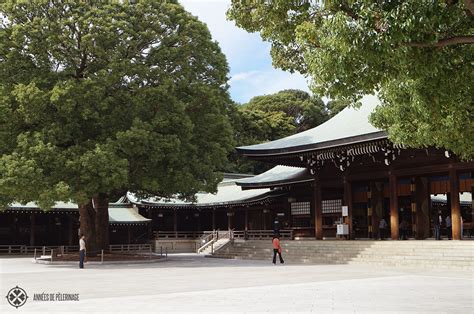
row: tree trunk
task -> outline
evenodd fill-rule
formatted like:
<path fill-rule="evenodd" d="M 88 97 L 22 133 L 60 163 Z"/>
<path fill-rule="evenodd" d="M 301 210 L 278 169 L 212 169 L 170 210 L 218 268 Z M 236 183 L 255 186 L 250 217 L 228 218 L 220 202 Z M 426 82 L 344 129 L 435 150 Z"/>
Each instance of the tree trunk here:
<path fill-rule="evenodd" d="M 95 225 L 96 229 L 97 241 L 97 249 L 99 250 L 103 249 L 104 250 L 108 250 L 109 242 L 109 220 L 108 209 L 109 201 L 107 193 L 100 193 L 94 197 L 94 202 L 96 218 Z"/>
<path fill-rule="evenodd" d="M 96 233 L 96 227 L 95 222 L 96 218 L 95 211 L 93 207 L 92 200 L 91 200 L 86 203 L 79 205 L 80 223 L 80 231 L 81 235 L 85 235 L 85 238 L 87 253 L 88 256 L 94 256 L 97 254 Z"/>

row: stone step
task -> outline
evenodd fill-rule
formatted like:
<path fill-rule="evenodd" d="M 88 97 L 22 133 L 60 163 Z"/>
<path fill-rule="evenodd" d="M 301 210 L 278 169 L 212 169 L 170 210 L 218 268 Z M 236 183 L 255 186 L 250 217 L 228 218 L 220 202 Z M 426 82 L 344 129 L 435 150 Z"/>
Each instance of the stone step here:
<path fill-rule="evenodd" d="M 376 252 L 367 252 L 355 254 L 350 254 L 330 253 L 322 254 L 307 252 L 287 252 L 283 251 L 282 254 L 290 256 L 311 256 L 316 258 L 320 257 L 337 258 L 360 258 L 364 257 L 371 258 L 378 257 L 386 259 L 397 258 L 422 260 L 426 259 L 455 260 L 474 260 L 474 257 L 471 255 L 453 255 L 449 254 L 439 255 L 418 255 L 414 254 L 400 255 L 394 254 L 386 255 L 380 254 Z M 246 255 L 273 255 L 273 251 L 267 251 L 262 250 L 262 251 L 239 252 L 231 251 L 222 251 L 216 254 L 223 254 Z"/>
<path fill-rule="evenodd" d="M 344 251 L 338 250 L 305 250 L 289 248 L 283 248 L 282 251 L 289 254 L 297 254 L 300 252 L 315 254 L 348 255 L 368 254 L 387 255 L 405 255 L 428 256 L 467 256 L 474 257 L 473 251 L 448 251 L 444 250 L 430 251 L 402 250 L 383 251 L 377 250 L 348 250 Z M 258 252 L 260 251 L 265 252 L 273 252 L 273 249 L 269 248 L 256 249 L 238 248 L 233 249 L 226 249 L 235 253 Z"/>
<path fill-rule="evenodd" d="M 451 249 L 473 249 L 474 245 L 427 245 L 413 245 L 409 244 L 401 245 L 396 245 L 389 243 L 382 245 L 375 245 L 377 244 L 369 245 L 329 245 L 307 244 L 280 243 L 282 247 L 288 246 L 295 247 L 308 247 L 331 248 L 386 248 L 402 248 L 425 249 L 432 249 L 436 248 Z M 239 243 L 234 243 L 234 247 L 252 247 L 256 248 L 268 246 L 272 245 L 269 241 L 264 243 L 247 244 Z"/>
<path fill-rule="evenodd" d="M 284 256 L 291 258 L 309 258 L 313 259 L 342 260 L 357 260 L 355 259 L 364 260 L 378 259 L 381 260 L 403 260 L 426 261 L 440 261 L 444 262 L 451 261 L 468 261 L 474 263 L 474 259 L 471 257 L 454 257 L 450 256 L 440 257 L 435 257 L 429 258 L 417 256 L 383 256 L 372 254 L 353 256 L 326 255 L 319 255 L 301 254 L 297 255 L 289 254 L 281 254 Z M 267 253 L 259 253 L 237 254 L 231 252 L 227 253 L 222 252 L 215 255 L 219 256 L 225 255 L 244 256 L 254 256 L 263 258 L 269 256 L 273 256 L 273 254 Z"/>
<path fill-rule="evenodd" d="M 367 260 L 369 261 L 361 260 L 339 261 L 334 261 L 306 259 L 298 259 L 284 258 L 286 263 L 297 264 L 301 263 L 314 264 L 361 264 L 391 266 L 400 266 L 423 267 L 439 267 L 444 266 L 448 268 L 456 267 L 471 268 L 474 266 L 474 264 L 469 262 L 453 262 L 448 264 L 436 261 L 420 263 L 419 262 L 401 261 L 394 261 L 388 262 L 384 260 Z M 230 256 L 219 256 L 219 258 L 233 259 L 250 260 L 266 260 L 270 261 L 273 259 L 271 257 L 263 258 L 259 257 L 245 256 Z"/>
<path fill-rule="evenodd" d="M 474 269 L 474 241 L 460 242 L 456 241 L 365 241 L 282 241 L 283 258 L 287 261 L 293 263 L 324 264 L 349 264 L 353 263 L 370 265 L 393 266 L 429 267 Z M 220 250 L 212 257 L 239 259 L 270 260 L 273 256 L 273 249 L 270 241 L 249 240 L 251 241 L 236 241 L 231 245 Z"/>
<path fill-rule="evenodd" d="M 392 259 L 379 259 L 375 258 L 367 259 L 341 259 L 337 260 L 329 259 L 316 259 L 309 257 L 300 257 L 296 258 L 288 256 L 284 256 L 284 259 L 290 261 L 304 261 L 316 263 L 327 263 L 331 264 L 356 262 L 367 263 L 399 264 L 401 263 L 417 265 L 440 265 L 442 264 L 468 266 L 474 266 L 474 262 L 465 260 L 421 260 L 399 259 L 398 260 Z M 250 255 L 231 255 L 233 254 L 223 255 L 219 254 L 212 257 L 228 258 L 245 259 L 267 260 L 272 258 L 272 256 Z"/>

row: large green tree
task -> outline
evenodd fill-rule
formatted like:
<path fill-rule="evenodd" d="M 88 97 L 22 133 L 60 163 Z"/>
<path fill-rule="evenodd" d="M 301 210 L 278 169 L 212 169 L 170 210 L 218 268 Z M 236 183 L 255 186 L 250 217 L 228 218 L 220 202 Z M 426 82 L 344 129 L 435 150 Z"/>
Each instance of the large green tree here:
<path fill-rule="evenodd" d="M 14 201 L 24 202 L 35 201 L 43 208 L 49 208 L 57 201 L 73 201 L 79 203 L 82 232 L 86 234 L 87 244 L 93 249 L 97 240 L 99 249 L 107 245 L 108 196 L 129 190 L 140 195 L 178 196 L 191 199 L 197 191 L 214 191 L 221 175 L 217 172 L 225 167 L 227 152 L 232 148 L 232 131 L 226 115 L 226 107 L 230 101 L 227 91 L 227 63 L 216 42 L 212 41 L 207 27 L 186 11 L 175 1 L 147 1 L 102 3 L 96 5 L 80 1 L 51 1 L 29 2 L 7 1 L 0 5 L 0 189 L 0 205 L 4 207 Z"/>
<path fill-rule="evenodd" d="M 356 103 L 365 94 L 377 94 L 383 103 L 372 117 L 373 124 L 388 131 L 390 139 L 398 143 L 416 147 L 435 146 L 451 150 L 463 158 L 470 159 L 474 158 L 474 115 L 473 92 L 474 72 L 472 68 L 474 60 L 474 1 L 422 1 L 418 0 L 400 1 L 339 0 L 323 1 L 245 1 L 233 0 L 228 15 L 239 26 L 251 32 L 259 32 L 263 39 L 271 42 L 273 63 L 284 70 L 297 71 L 311 76 L 313 80 L 312 87 L 314 91 L 342 103 Z"/>
<path fill-rule="evenodd" d="M 271 141 L 310 129 L 320 124 L 328 119 L 329 113 L 327 107 L 321 99 L 317 97 L 311 96 L 306 92 L 299 90 L 285 90 L 272 94 L 253 97 L 249 102 L 242 105 L 236 104 L 230 107 L 229 115 L 235 132 L 234 139 L 237 146 L 251 145 Z M 235 152 L 230 155 L 231 166 L 228 170 L 246 173 L 260 173 L 268 169 L 269 165 L 240 158 Z"/>

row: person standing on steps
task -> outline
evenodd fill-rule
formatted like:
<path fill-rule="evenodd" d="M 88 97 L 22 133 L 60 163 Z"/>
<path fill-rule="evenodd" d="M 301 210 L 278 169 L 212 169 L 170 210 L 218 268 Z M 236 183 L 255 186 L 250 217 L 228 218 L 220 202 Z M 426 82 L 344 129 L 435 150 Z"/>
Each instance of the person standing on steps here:
<path fill-rule="evenodd" d="M 276 264 L 276 257 L 277 253 L 278 253 L 281 265 L 282 263 L 283 265 L 284 261 L 281 254 L 281 247 L 279 237 L 275 235 L 273 238 L 273 253 L 274 251 L 273 258 L 273 264 Z"/>
<path fill-rule="evenodd" d="M 79 268 L 84 268 L 84 262 L 86 254 L 86 250 L 85 237 L 84 235 L 81 235 L 79 242 L 80 253 L 80 257 Z"/>

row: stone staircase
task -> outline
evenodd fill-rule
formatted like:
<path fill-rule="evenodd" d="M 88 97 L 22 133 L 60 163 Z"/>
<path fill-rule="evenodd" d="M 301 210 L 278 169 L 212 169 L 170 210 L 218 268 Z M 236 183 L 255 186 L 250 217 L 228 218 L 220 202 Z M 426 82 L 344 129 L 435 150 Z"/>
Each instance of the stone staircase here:
<path fill-rule="evenodd" d="M 210 245 L 200 252 L 198 253 L 201 254 L 206 255 L 210 255 L 212 252 L 212 250 L 217 251 L 224 247 L 226 245 L 230 242 L 230 239 L 228 238 L 224 238 L 216 241 L 214 241 L 212 246 Z"/>
<path fill-rule="evenodd" d="M 305 263 L 312 264 L 360 264 L 386 266 L 422 268 L 448 268 L 474 270 L 474 241 L 439 241 L 427 240 L 419 241 L 415 240 L 401 241 L 373 241 L 369 240 L 351 241 L 326 240 L 321 241 L 302 240 L 302 241 L 281 241 L 283 259 L 288 263 L 297 264 Z M 244 241 L 235 240 L 233 244 L 225 246 L 213 253 L 212 257 L 220 258 L 266 260 L 270 261 L 273 255 L 272 243 L 268 240 L 252 240 Z"/>

